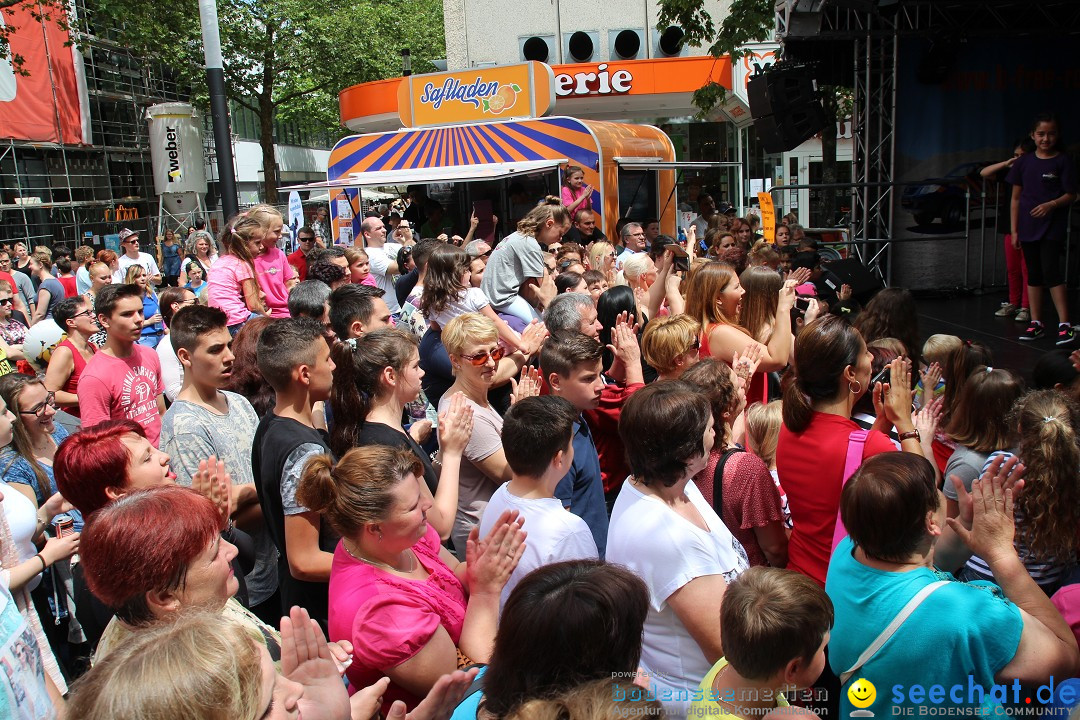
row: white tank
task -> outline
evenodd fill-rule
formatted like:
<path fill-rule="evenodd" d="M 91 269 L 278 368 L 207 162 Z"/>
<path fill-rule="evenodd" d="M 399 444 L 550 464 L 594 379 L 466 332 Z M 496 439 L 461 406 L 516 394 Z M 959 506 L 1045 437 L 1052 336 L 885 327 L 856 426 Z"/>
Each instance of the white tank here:
<path fill-rule="evenodd" d="M 151 106 L 147 111 L 151 156 L 155 193 L 159 195 L 195 192 L 204 194 L 207 190 L 205 171 L 202 118 L 189 103 L 164 103 Z"/>

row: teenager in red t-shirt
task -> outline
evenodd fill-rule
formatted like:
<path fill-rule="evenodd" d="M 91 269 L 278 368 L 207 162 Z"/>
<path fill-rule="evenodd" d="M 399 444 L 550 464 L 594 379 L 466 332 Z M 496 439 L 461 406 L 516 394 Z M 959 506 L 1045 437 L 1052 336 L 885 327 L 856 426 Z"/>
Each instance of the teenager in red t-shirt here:
<path fill-rule="evenodd" d="M 903 451 L 924 455 L 910 412 L 910 366 L 899 358 L 891 364 L 892 385 L 870 387 L 872 359 L 860 334 L 839 317 L 830 315 L 806 325 L 795 341 L 795 381 L 785 389 L 783 408 L 784 425 L 780 431 L 776 459 L 780 483 L 787 493 L 794 527 L 788 545 L 788 568 L 807 575 L 824 587 L 831 552 L 850 435 L 860 427 L 850 419 L 853 406 L 868 389 L 884 394 L 884 405 L 877 414 L 877 421 L 867 436 L 861 458 L 896 450 L 886 432 L 895 425 Z"/>

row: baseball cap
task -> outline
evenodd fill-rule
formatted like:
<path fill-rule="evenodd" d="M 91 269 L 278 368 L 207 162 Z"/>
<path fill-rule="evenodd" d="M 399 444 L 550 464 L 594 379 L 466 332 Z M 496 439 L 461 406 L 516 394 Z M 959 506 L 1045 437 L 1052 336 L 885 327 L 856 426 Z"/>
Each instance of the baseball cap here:
<path fill-rule="evenodd" d="M 126 243 L 133 238 L 137 240 L 139 235 L 139 231 L 134 231 L 128 228 L 122 228 L 118 234 L 121 245 Z"/>

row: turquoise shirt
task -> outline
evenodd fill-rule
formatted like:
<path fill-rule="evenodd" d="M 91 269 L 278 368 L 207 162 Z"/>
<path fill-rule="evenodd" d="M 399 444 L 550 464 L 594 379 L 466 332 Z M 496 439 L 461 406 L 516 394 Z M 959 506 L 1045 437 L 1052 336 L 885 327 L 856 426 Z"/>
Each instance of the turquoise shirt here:
<path fill-rule="evenodd" d="M 829 645 L 829 665 L 838 676 L 849 669 L 906 604 L 924 586 L 942 579 L 953 581 L 930 595 L 866 664 L 841 689 L 840 718 L 848 718 L 857 709 L 847 695 L 849 687 L 862 677 L 873 684 L 877 695 L 868 709 L 879 719 L 894 717 L 894 707 L 993 707 L 995 700 L 1012 703 L 1016 692 L 1021 704 L 1025 697 L 1018 684 L 998 685 L 995 692 L 993 676 L 1014 658 L 1023 628 L 1019 608 L 1003 596 L 998 586 L 988 582 L 963 583 L 944 572 L 923 568 L 905 572 L 888 572 L 865 566 L 854 558 L 852 541 L 845 537 L 831 558 L 825 589 L 835 607 L 835 621 Z"/>

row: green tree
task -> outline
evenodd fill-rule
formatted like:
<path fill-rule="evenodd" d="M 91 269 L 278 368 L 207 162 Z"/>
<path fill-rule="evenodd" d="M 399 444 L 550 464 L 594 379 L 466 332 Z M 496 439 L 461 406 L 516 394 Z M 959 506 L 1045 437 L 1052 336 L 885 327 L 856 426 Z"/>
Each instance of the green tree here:
<path fill-rule="evenodd" d="M 228 99 L 252 111 L 259 121 L 266 201 L 277 201 L 278 174 L 274 153 L 274 121 L 295 121 L 307 130 L 342 134 L 337 107 L 337 93 L 348 85 L 400 75 L 400 47 L 411 48 L 415 67 L 420 73 L 429 69 L 431 59 L 445 56 L 442 26 L 442 3 L 438 0 L 358 0 L 352 3 L 314 3 L 309 0 L 218 0 L 219 23 Z M 192 86 L 195 103 L 206 102 L 201 33 L 197 0 L 178 0 L 154 5 L 154 12 L 146 12 L 147 0 L 87 0 L 94 3 L 94 25 L 116 28 L 111 34 L 140 57 L 167 65 Z"/>
<path fill-rule="evenodd" d="M 695 47 L 708 45 L 708 53 L 718 58 L 728 55 L 734 63 L 746 54 L 741 48 L 749 43 L 761 42 L 772 38 L 775 25 L 775 0 L 731 0 L 728 13 L 721 21 L 719 27 L 706 9 L 704 0 L 660 0 L 659 27 L 678 25 L 684 30 L 686 42 Z M 823 106 L 829 124 L 822 133 L 822 183 L 834 183 L 838 180 L 836 155 L 837 143 L 834 128 L 838 120 L 850 114 L 852 101 L 850 89 L 822 86 Z M 703 117 L 725 100 L 727 90 L 721 85 L 711 81 L 695 92 L 693 101 Z M 822 217 L 831 222 L 836 210 L 837 194 L 832 188 L 823 192 Z"/>

